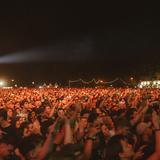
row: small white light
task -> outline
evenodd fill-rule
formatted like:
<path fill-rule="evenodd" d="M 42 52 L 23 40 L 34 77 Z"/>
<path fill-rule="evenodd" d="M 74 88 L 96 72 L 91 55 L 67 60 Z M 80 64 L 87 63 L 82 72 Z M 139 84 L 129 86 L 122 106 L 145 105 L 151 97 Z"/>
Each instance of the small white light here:
<path fill-rule="evenodd" d="M 155 81 L 153 81 L 153 85 L 156 85 L 158 83 Z"/>
<path fill-rule="evenodd" d="M 143 85 L 146 86 L 147 82 L 145 81 L 144 80 Z"/>
<path fill-rule="evenodd" d="M 148 81 L 145 83 L 148 85 L 151 83 Z"/>

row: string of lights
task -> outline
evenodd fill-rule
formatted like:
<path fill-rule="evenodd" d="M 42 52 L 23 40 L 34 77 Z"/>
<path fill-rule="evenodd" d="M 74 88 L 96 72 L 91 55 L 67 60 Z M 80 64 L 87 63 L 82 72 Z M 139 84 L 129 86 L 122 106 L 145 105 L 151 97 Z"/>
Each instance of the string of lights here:
<path fill-rule="evenodd" d="M 102 86 L 109 85 L 111 86 L 115 84 L 116 85 L 120 82 L 122 82 L 120 83 L 126 86 L 130 86 L 135 87 L 137 86 L 139 88 L 160 88 L 160 80 L 146 81 L 140 81 L 138 84 L 134 83 L 136 84 L 131 83 L 134 81 L 128 82 L 127 82 L 121 78 L 118 77 L 113 80 L 111 81 L 96 80 L 94 77 L 92 80 L 88 81 L 82 79 L 82 78 L 75 80 L 69 80 L 69 86 L 70 88 L 72 84 L 77 83 L 76 86 L 77 84 L 82 86 L 82 85 L 86 86 L 88 85 L 92 86 L 97 85 Z M 0 81 L 0 88 L 2 88 L 19 87 L 21 86 L 14 81 L 16 80 L 11 80 L 11 83 L 9 83 L 9 81 L 2 79 Z M 60 86 L 58 85 L 61 83 L 57 83 L 57 82 L 52 85 L 51 82 L 48 86 L 46 83 L 42 83 L 44 84 L 39 86 L 39 85 L 34 82 L 35 81 L 32 81 L 30 87 L 37 87 L 37 86 L 38 85 L 38 87 L 42 88 L 48 87 L 48 88 L 52 87 L 56 88 Z M 116 83 L 117 81 L 117 84 Z"/>
<path fill-rule="evenodd" d="M 90 84 L 94 82 L 96 84 L 104 84 L 102 85 L 108 84 L 112 84 L 119 80 L 123 82 L 121 83 L 125 83 L 123 84 L 127 85 L 129 84 L 122 79 L 117 77 L 116 79 L 115 77 L 115 79 L 111 81 L 107 81 L 99 80 L 95 81 L 97 80 L 94 78 L 92 80 L 88 81 L 86 81 L 80 78 L 81 79 L 73 80 L 69 80 L 69 88 L 71 85 L 71 83 L 81 82 L 83 84 Z"/>
<path fill-rule="evenodd" d="M 122 79 L 121 78 L 119 79 L 123 84 L 128 85 L 130 84 L 128 83 Z"/>

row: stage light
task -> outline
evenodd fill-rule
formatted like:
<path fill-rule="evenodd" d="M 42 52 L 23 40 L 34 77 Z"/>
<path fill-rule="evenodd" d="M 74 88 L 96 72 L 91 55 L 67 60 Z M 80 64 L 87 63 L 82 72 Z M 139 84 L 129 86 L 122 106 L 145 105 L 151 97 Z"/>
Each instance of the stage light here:
<path fill-rule="evenodd" d="M 6 82 L 2 80 L 0 80 L 0 87 L 2 87 L 6 85 Z"/>

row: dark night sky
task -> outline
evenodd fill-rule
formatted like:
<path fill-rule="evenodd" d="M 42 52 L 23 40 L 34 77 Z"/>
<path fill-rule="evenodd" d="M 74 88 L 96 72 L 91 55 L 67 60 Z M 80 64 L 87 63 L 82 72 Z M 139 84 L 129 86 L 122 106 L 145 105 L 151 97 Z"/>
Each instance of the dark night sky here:
<path fill-rule="evenodd" d="M 138 71 L 143 69 L 145 65 L 151 64 L 155 64 L 159 65 L 160 40 L 159 19 L 155 5 L 143 3 L 119 2 L 114 1 L 109 3 L 104 3 L 98 2 L 94 3 L 90 3 L 79 1 L 58 1 L 60 2 L 35 1 L 31 3 L 22 1 L 17 1 L 10 5 L 6 4 L 3 8 L 1 5 L 0 40 L 0 69 L 1 77 L 8 77 L 27 81 L 34 80 L 59 80 L 76 79 L 80 77 L 88 79 L 97 78 L 113 78 L 117 76 L 138 75 Z"/>

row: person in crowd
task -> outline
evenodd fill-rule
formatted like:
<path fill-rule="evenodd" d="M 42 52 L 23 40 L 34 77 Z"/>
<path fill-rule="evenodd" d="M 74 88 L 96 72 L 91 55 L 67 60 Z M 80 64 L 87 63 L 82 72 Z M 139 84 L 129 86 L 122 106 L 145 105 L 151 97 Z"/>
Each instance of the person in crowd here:
<path fill-rule="evenodd" d="M 45 87 L 43 88 L 23 88 L 1 89 L 0 94 L 0 160 L 14 159 L 17 160 L 58 160 L 62 159 L 71 160 L 159 160 L 160 158 L 160 90 L 151 88 L 140 89 L 126 88 L 61 88 Z"/>

